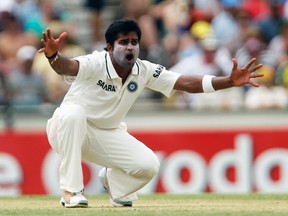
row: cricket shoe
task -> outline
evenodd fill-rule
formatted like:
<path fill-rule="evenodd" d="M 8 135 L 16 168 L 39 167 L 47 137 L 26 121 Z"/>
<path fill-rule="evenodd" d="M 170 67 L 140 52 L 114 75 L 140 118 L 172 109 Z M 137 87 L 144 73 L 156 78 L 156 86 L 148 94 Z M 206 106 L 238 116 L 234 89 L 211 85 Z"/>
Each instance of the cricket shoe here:
<path fill-rule="evenodd" d="M 66 203 L 64 198 L 62 197 L 61 196 L 60 203 L 61 204 L 63 204 L 61 205 L 67 208 L 84 208 L 88 207 L 88 201 L 84 195 L 83 197 L 83 189 L 81 192 L 77 193 L 73 193 L 74 196 L 70 198 L 70 199 L 69 203 Z"/>
<path fill-rule="evenodd" d="M 133 203 L 132 201 L 119 201 L 113 200 L 111 196 L 109 187 L 107 177 L 107 168 L 102 168 L 99 172 L 98 174 L 99 180 L 103 187 L 107 190 L 110 195 L 110 203 L 115 207 L 132 207 Z"/>

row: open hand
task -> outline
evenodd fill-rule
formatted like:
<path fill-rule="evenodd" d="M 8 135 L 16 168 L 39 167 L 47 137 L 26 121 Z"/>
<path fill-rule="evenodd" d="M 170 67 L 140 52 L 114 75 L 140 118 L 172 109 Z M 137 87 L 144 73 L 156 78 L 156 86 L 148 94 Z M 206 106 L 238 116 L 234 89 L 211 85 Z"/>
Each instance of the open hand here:
<path fill-rule="evenodd" d="M 47 32 L 43 32 L 43 39 L 41 39 L 41 43 L 42 43 L 44 47 L 39 50 L 39 53 L 45 52 L 43 53 L 48 57 L 53 56 L 57 51 L 58 53 L 59 47 L 61 43 L 67 36 L 67 32 L 63 32 L 57 39 L 53 38 L 52 33 L 51 35 L 51 31 L 49 28 L 45 31 Z"/>
<path fill-rule="evenodd" d="M 258 64 L 254 66 L 251 66 L 256 62 L 256 58 L 252 58 L 243 68 L 238 68 L 238 64 L 237 60 L 233 58 L 233 66 L 232 71 L 230 77 L 233 83 L 233 86 L 241 86 L 247 84 L 249 84 L 255 87 L 259 87 L 259 84 L 258 84 L 251 79 L 261 77 L 264 75 L 262 74 L 252 73 L 254 72 L 263 66 L 262 64 Z"/>

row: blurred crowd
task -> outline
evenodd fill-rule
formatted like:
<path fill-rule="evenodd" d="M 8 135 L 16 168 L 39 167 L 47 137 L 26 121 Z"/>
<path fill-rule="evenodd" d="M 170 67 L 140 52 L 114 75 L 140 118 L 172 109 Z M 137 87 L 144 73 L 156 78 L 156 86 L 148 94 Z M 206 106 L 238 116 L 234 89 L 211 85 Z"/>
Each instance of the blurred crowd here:
<path fill-rule="evenodd" d="M 44 55 L 37 52 L 41 47 L 42 32 L 49 26 L 56 38 L 63 31 L 68 31 L 68 37 L 62 45 L 60 52 L 66 56 L 72 57 L 89 53 L 96 49 L 103 50 L 105 44 L 103 33 L 110 22 L 103 18 L 110 4 L 118 5 L 117 10 L 112 12 L 113 16 L 111 19 L 130 18 L 137 20 L 142 30 L 141 49 L 140 58 L 164 65 L 168 69 L 183 74 L 207 74 L 219 76 L 229 74 L 232 68 L 232 57 L 237 59 L 240 67 L 244 66 L 253 56 L 265 66 L 258 71 L 265 76 L 256 81 L 262 86 L 257 88 L 247 86 L 223 90 L 210 94 L 189 94 L 177 92 L 169 99 L 155 93 L 147 91 L 145 97 L 159 100 L 167 108 L 202 110 L 236 110 L 243 109 L 252 110 L 287 109 L 288 105 L 288 0 L 108 0 L 81 0 L 81 6 L 89 15 L 89 31 L 91 35 L 91 41 L 88 49 L 81 46 L 81 36 L 77 30 L 78 26 L 73 19 L 73 13 L 61 6 L 61 0 L 56 1 L 48 0 L 6 0 L 0 2 L 0 105 L 9 107 L 18 106 L 28 107 L 49 104 L 56 105 L 60 103 L 69 87 L 62 78 L 53 71 Z"/>

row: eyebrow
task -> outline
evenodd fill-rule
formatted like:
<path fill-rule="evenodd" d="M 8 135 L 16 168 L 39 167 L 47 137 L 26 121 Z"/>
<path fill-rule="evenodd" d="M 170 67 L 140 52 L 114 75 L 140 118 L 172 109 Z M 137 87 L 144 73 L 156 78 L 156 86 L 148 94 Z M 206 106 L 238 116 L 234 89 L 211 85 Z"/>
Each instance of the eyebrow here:
<path fill-rule="evenodd" d="M 117 40 L 122 41 L 129 40 L 131 39 L 128 37 L 126 38 L 120 38 Z M 138 38 L 133 38 L 130 40 L 134 41 L 136 41 L 134 40 L 138 41 Z"/>

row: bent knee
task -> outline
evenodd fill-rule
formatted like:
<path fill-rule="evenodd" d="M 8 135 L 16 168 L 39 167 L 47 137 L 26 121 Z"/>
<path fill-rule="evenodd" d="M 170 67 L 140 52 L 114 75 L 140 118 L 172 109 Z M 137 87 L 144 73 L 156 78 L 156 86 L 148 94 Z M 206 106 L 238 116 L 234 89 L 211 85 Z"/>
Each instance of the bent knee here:
<path fill-rule="evenodd" d="M 65 121 L 67 123 L 80 123 L 86 121 L 86 115 L 85 111 L 81 106 L 77 105 L 72 105 L 65 109 L 61 112 L 61 119 Z"/>
<path fill-rule="evenodd" d="M 130 174 L 138 178 L 146 179 L 150 180 L 151 179 L 157 174 L 159 170 L 160 164 L 157 158 L 156 157 L 150 160 L 140 161 L 138 162 L 140 163 L 134 164 L 133 169 L 134 170 L 131 170 Z"/>

